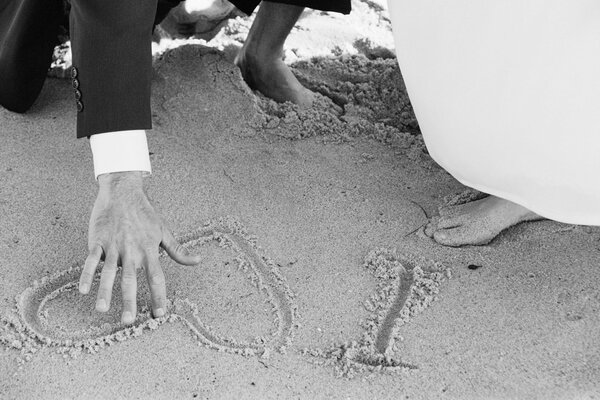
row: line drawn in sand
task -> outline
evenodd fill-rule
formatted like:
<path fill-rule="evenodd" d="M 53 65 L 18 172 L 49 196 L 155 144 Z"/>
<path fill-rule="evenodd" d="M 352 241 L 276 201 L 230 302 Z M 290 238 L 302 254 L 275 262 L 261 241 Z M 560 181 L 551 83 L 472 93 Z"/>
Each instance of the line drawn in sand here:
<path fill-rule="evenodd" d="M 201 344 L 213 349 L 247 356 L 256 355 L 267 358 L 273 349 L 283 353 L 290 344 L 297 325 L 295 321 L 297 312 L 292 292 L 272 260 L 265 256 L 262 250 L 256 243 L 256 238 L 250 235 L 240 223 L 231 217 L 225 217 L 207 224 L 178 239 L 184 247 L 201 246 L 216 240 L 220 247 L 232 249 L 237 255 L 235 260 L 240 270 L 244 271 L 259 292 L 263 292 L 271 305 L 274 319 L 274 328 L 267 337 L 260 337 L 251 342 L 244 342 L 220 335 L 202 321 L 201 312 L 197 306 L 187 299 L 175 299 L 169 308 L 171 312 L 164 317 L 153 319 L 149 310 L 140 311 L 133 326 L 107 323 L 74 331 L 64 332 L 49 321 L 46 305 L 54 299 L 69 292 L 76 292 L 82 266 L 73 267 L 37 282 L 17 297 L 18 319 L 2 317 L 0 332 L 12 330 L 9 334 L 0 335 L 0 342 L 26 353 L 26 357 L 42 346 L 56 347 L 61 352 L 76 356 L 83 350 L 93 353 L 108 345 L 141 335 L 144 330 L 154 330 L 164 323 L 180 321 L 190 328 Z M 162 250 L 160 258 L 169 257 Z M 96 279 L 101 275 L 98 271 Z"/>
<path fill-rule="evenodd" d="M 198 306 L 187 299 L 175 299 L 165 317 L 153 319 L 149 310 L 142 310 L 133 326 L 107 323 L 75 331 L 65 332 L 52 326 L 45 307 L 49 302 L 65 293 L 77 291 L 81 266 L 74 267 L 36 283 L 17 297 L 18 318 L 0 316 L 0 343 L 21 350 L 27 360 L 42 346 L 56 347 L 58 351 L 75 357 L 83 350 L 93 353 L 108 345 L 141 335 L 144 330 L 154 330 L 164 323 L 180 321 L 192 331 L 202 345 L 216 350 L 248 356 L 255 355 L 266 358 L 275 350 L 284 353 L 291 343 L 296 328 L 297 310 L 291 290 L 273 262 L 262 251 L 240 223 L 231 218 L 222 218 L 180 238 L 180 242 L 186 247 L 201 246 L 215 241 L 221 247 L 232 249 L 237 256 L 236 261 L 239 269 L 243 271 L 259 291 L 264 293 L 272 308 L 274 327 L 267 337 L 261 337 L 247 343 L 222 336 L 202 321 L 201 311 Z M 364 266 L 379 280 L 375 292 L 364 304 L 370 314 L 363 325 L 365 329 L 360 339 L 327 349 L 299 350 L 300 354 L 310 356 L 315 363 L 333 365 L 337 375 L 351 378 L 360 372 L 395 372 L 418 369 L 416 365 L 403 361 L 399 356 L 400 329 L 411 318 L 427 307 L 435 298 L 443 281 L 450 276 L 450 270 L 439 263 L 408 255 L 400 255 L 395 250 L 375 249 L 366 256 Z M 160 257 L 167 257 L 163 251 Z"/>
<path fill-rule="evenodd" d="M 394 250 L 379 248 L 368 252 L 363 265 L 377 278 L 378 282 L 375 293 L 363 304 L 370 314 L 363 324 L 365 331 L 359 340 L 345 343 L 328 350 L 314 349 L 304 349 L 302 353 L 316 358 L 316 364 L 333 364 L 337 375 L 350 378 L 361 372 L 397 372 L 418 369 L 416 365 L 404 361 L 398 356 L 399 350 L 397 342 L 403 340 L 399 333 L 400 329 L 409 319 L 428 307 L 435 298 L 443 281 L 450 276 L 450 270 L 440 263 L 408 255 L 400 255 Z"/>

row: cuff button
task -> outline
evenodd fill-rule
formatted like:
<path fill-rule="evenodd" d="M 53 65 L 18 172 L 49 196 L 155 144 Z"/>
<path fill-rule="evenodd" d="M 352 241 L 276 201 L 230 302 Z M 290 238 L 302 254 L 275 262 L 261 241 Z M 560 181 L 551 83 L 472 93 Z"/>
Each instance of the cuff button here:
<path fill-rule="evenodd" d="M 77 107 L 77 112 L 80 113 L 82 112 L 84 107 L 82 102 L 78 100 L 76 103 Z"/>
<path fill-rule="evenodd" d="M 82 96 L 81 92 L 77 89 L 75 91 L 75 98 L 77 101 L 81 100 Z"/>
<path fill-rule="evenodd" d="M 72 81 L 72 87 L 77 90 L 78 89 L 80 84 L 78 79 L 76 78 L 75 77 Z"/>
<path fill-rule="evenodd" d="M 71 78 L 74 79 L 78 77 L 78 72 L 77 68 L 73 66 L 71 69 Z"/>

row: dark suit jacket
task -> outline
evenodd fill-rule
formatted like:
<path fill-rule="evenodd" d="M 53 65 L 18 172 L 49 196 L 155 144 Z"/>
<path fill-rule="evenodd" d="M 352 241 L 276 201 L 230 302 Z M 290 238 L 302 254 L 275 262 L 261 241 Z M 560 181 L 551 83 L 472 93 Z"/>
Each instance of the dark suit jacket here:
<path fill-rule="evenodd" d="M 180 0 L 71 0 L 69 20 L 73 61 L 72 82 L 77 110 L 77 137 L 84 137 L 103 132 L 142 129 L 151 129 L 150 87 L 152 73 L 151 38 L 154 25 L 160 22 L 171 8 L 179 4 Z M 33 103 L 41 91 L 57 40 L 59 28 L 65 17 L 64 0 L 0 0 L 0 105 L 17 112 L 25 112 Z M 350 12 L 350 0 L 274 0 L 276 2 L 344 13 Z M 239 9 L 248 14 L 252 13 L 261 0 L 231 0 Z"/>
<path fill-rule="evenodd" d="M 0 0 L 0 104 L 10 110 L 18 112 L 25 112 L 33 103 L 37 97 L 44 82 L 51 60 L 53 48 L 57 45 L 58 28 L 63 18 L 62 0 Z"/>

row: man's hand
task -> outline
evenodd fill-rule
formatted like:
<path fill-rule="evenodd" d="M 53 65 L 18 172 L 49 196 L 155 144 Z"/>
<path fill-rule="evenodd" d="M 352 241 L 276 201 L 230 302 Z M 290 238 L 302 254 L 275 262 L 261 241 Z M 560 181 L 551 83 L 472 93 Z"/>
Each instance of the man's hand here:
<path fill-rule="evenodd" d="M 143 189 L 142 172 L 118 172 L 98 176 L 99 191 L 91 214 L 89 228 L 89 254 L 80 278 L 79 289 L 82 294 L 89 293 L 95 272 L 100 260 L 105 258 L 97 297 L 96 310 L 102 312 L 109 311 L 117 265 L 122 265 L 122 277 L 121 282 L 123 303 L 122 322 L 129 325 L 134 322 L 137 310 L 136 299 L 137 286 L 136 277 L 138 268 L 145 269 L 151 293 L 154 317 L 160 317 L 165 314 L 166 302 L 166 291 L 165 278 L 159 262 L 159 246 L 163 247 L 172 259 L 181 264 L 192 265 L 200 263 L 199 256 L 190 255 L 175 239 L 163 224 L 159 216 L 150 203 Z"/>

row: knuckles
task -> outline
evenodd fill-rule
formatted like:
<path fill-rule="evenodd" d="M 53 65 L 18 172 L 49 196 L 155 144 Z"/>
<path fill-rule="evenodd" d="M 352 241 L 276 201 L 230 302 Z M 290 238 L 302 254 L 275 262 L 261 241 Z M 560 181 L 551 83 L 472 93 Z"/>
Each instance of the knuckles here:
<path fill-rule="evenodd" d="M 131 274 L 124 273 L 121 278 L 122 287 L 127 288 L 132 288 L 130 287 L 136 288 L 137 284 L 137 282 L 135 273 Z"/>
<path fill-rule="evenodd" d="M 187 256 L 189 255 L 189 251 L 183 245 L 179 244 L 177 244 L 175 250 L 176 253 L 180 255 Z"/>
<path fill-rule="evenodd" d="M 166 282 L 164 275 L 165 274 L 159 273 L 153 273 L 153 274 L 149 276 L 148 280 L 150 285 L 153 286 L 164 286 Z"/>

